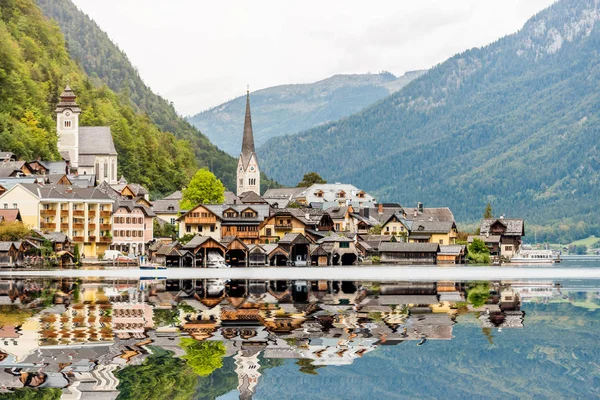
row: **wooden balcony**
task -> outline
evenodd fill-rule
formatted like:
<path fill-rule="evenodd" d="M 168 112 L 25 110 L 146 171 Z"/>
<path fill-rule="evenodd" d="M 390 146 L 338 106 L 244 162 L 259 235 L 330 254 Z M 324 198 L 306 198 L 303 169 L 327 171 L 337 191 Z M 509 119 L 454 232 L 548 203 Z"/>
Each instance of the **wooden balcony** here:
<path fill-rule="evenodd" d="M 185 219 L 185 223 L 188 224 L 216 224 L 216 217 L 212 216 L 213 217 L 186 217 Z"/>
<path fill-rule="evenodd" d="M 69 225 L 66 221 L 65 223 L 61 223 L 60 226 L 61 230 L 63 229 L 67 230 L 69 227 Z"/>
<path fill-rule="evenodd" d="M 40 210 L 40 215 L 43 217 L 49 217 L 56 216 L 57 210 L 55 209 L 44 209 Z"/>
<path fill-rule="evenodd" d="M 61 210 L 60 213 L 61 217 L 68 217 L 69 213 L 68 209 L 66 210 Z"/>
<path fill-rule="evenodd" d="M 40 228 L 43 229 L 50 229 L 54 230 L 56 227 L 56 223 L 54 222 L 41 222 L 40 224 Z"/>
<path fill-rule="evenodd" d="M 275 229 L 278 230 L 291 230 L 292 228 L 292 224 L 282 224 L 279 223 L 275 224 Z"/>
<path fill-rule="evenodd" d="M 234 235 L 240 238 L 254 238 L 258 239 L 259 237 L 259 232 L 257 231 L 252 231 L 248 232 L 238 232 Z"/>
<path fill-rule="evenodd" d="M 88 217 L 91 218 L 95 218 L 96 215 L 96 211 L 94 210 L 89 210 L 88 213 Z"/>
<path fill-rule="evenodd" d="M 73 216 L 76 217 L 84 217 L 85 215 L 85 211 L 83 210 L 74 210 L 73 212 Z"/>
<path fill-rule="evenodd" d="M 112 213 L 111 211 L 100 211 L 100 217 L 111 217 Z"/>
<path fill-rule="evenodd" d="M 96 240 L 96 236 L 91 235 L 89 236 L 88 237 L 88 242 L 95 242 Z"/>
<path fill-rule="evenodd" d="M 82 236 L 74 236 L 72 239 L 73 242 L 84 242 L 84 237 Z"/>
<path fill-rule="evenodd" d="M 96 224 L 94 223 L 89 223 L 88 226 L 88 230 L 92 231 L 96 229 Z"/>
<path fill-rule="evenodd" d="M 73 223 L 73 229 L 84 229 L 84 224 L 82 223 Z"/>
<path fill-rule="evenodd" d="M 108 236 L 103 236 L 105 237 L 100 237 L 100 242 L 103 243 L 112 243 L 112 237 Z"/>
<path fill-rule="evenodd" d="M 103 230 L 111 230 L 111 224 L 100 224 L 100 229 Z"/>

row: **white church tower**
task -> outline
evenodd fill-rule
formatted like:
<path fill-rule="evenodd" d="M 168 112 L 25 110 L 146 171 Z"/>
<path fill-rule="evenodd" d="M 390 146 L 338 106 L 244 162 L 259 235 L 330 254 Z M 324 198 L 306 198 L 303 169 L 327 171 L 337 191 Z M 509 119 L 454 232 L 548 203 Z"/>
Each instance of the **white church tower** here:
<path fill-rule="evenodd" d="M 57 115 L 57 123 L 58 149 L 63 159 L 68 160 L 72 169 L 77 170 L 79 162 L 79 115 L 82 111 L 75 101 L 76 96 L 68 84 L 60 96 L 60 100 L 55 111 Z"/>
<path fill-rule="evenodd" d="M 260 196 L 260 173 L 257 156 L 255 150 L 252 127 L 252 123 L 250 109 L 249 91 L 247 90 L 246 107 L 243 136 L 242 149 L 238 163 L 237 176 L 237 195 L 250 191 L 254 192 Z"/>

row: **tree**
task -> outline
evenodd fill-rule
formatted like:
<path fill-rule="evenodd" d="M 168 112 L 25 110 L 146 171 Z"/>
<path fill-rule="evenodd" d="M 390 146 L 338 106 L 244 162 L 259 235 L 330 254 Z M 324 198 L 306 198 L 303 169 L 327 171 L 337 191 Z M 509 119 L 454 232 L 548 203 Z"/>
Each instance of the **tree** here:
<path fill-rule="evenodd" d="M 226 350 L 224 344 L 219 341 L 208 341 L 200 342 L 191 338 L 182 338 L 180 342 L 181 347 L 186 351 L 186 355 L 181 358 L 186 360 L 189 367 L 199 376 L 207 376 L 217 369 L 221 368 L 223 364 L 222 358 L 225 356 Z"/>
<path fill-rule="evenodd" d="M 7 400 L 59 400 L 62 395 L 62 390 L 57 388 L 19 388 L 7 393 L 2 393 L 2 399 Z"/>
<path fill-rule="evenodd" d="M 157 347 L 153 347 L 154 354 L 148 357 L 141 365 L 124 367 L 115 374 L 119 381 L 119 394 L 118 399 L 156 400 L 169 399 L 183 400 L 193 398 L 197 381 L 197 376 L 183 360 L 173 357 L 171 353 Z"/>
<path fill-rule="evenodd" d="M 298 360 L 295 364 L 299 366 L 299 371 L 306 374 L 313 375 L 318 375 L 317 371 L 316 370 L 325 366 L 320 365 L 314 365 L 312 359 L 308 359 L 304 358 L 302 359 L 298 359 Z"/>
<path fill-rule="evenodd" d="M 492 203 L 488 202 L 485 209 L 483 217 L 485 219 L 489 219 L 494 218 L 491 204 Z"/>
<path fill-rule="evenodd" d="M 374 226 L 369 230 L 369 234 L 372 235 L 380 235 L 382 232 L 382 225 L 380 224 L 378 224 Z"/>
<path fill-rule="evenodd" d="M 477 283 L 471 285 L 467 290 L 467 301 L 475 307 L 479 307 L 486 304 L 488 298 L 490 294 L 489 287 L 489 282 L 481 282 Z"/>
<path fill-rule="evenodd" d="M 483 240 L 476 238 L 474 238 L 473 242 L 468 247 L 468 258 L 471 263 L 480 264 L 488 264 L 491 262 L 490 253 L 489 249 Z"/>
<path fill-rule="evenodd" d="M 80 259 L 80 253 L 79 244 L 75 244 L 74 249 L 74 261 L 76 265 L 79 265 Z"/>
<path fill-rule="evenodd" d="M 20 221 L 15 221 L 13 222 L 4 222 L 0 223 L 0 241 L 18 241 L 22 239 L 30 233 L 30 229 Z"/>
<path fill-rule="evenodd" d="M 313 185 L 314 184 L 323 184 L 327 183 L 327 181 L 323 179 L 320 175 L 315 172 L 309 172 L 304 175 L 302 181 L 300 181 L 297 185 L 297 187 L 309 187 Z"/>
<path fill-rule="evenodd" d="M 220 180 L 216 178 L 214 174 L 207 169 L 202 168 L 195 173 L 188 185 L 183 191 L 183 198 L 180 207 L 185 210 L 189 210 L 199 204 L 220 204 L 224 202 L 224 193 L 225 189 Z"/>

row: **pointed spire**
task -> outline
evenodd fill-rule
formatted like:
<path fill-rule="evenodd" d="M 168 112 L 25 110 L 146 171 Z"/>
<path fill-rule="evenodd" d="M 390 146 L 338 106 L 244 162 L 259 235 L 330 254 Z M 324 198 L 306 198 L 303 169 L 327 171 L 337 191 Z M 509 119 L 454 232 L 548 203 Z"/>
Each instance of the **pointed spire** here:
<path fill-rule="evenodd" d="M 247 166 L 251 156 L 255 151 L 254 140 L 253 135 L 251 113 L 250 109 L 249 88 L 247 91 L 246 104 L 246 108 L 244 126 L 242 146 L 242 150 L 241 154 L 244 166 Z"/>

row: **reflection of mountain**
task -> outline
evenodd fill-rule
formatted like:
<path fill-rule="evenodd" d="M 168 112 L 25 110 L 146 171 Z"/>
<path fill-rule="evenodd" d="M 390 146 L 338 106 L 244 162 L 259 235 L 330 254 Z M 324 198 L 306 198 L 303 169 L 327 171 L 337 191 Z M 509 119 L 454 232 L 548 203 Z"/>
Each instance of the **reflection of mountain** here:
<path fill-rule="evenodd" d="M 597 313 L 567 304 L 521 303 L 518 293 L 509 283 L 490 282 L 487 303 L 477 308 L 466 303 L 467 291 L 483 286 L 452 282 L 397 282 L 387 283 L 307 281 L 163 281 L 89 282 L 79 283 L 67 281 L 41 284 L 25 293 L 23 282 L 9 281 L 6 286 L 14 301 L 29 312 L 20 316 L 0 319 L 0 349 L 8 354 L 0 358 L 0 368 L 15 367 L 34 373 L 43 362 L 54 383 L 69 382 L 68 393 L 100 391 L 108 398 L 116 397 L 120 378 L 126 379 L 121 387 L 129 393 L 142 389 L 146 375 L 159 383 L 181 376 L 180 392 L 189 397 L 194 390 L 197 399 L 214 398 L 237 388 L 242 398 L 329 398 L 332 382 L 354 398 L 375 397 L 398 397 L 398 381 L 402 384 L 402 396 L 473 397 L 496 395 L 503 397 L 529 393 L 547 398 L 554 390 L 556 395 L 572 397 L 597 396 L 593 382 L 600 375 L 592 365 L 598 352 L 593 336 L 598 333 Z M 224 343 L 224 364 L 207 377 L 197 378 L 183 359 L 170 357 L 186 354 L 178 340 L 183 337 L 195 338 L 198 344 Z M 560 294 L 560 300 L 598 302 L 595 290 L 582 294 Z M 15 377 L 5 370 L 0 381 L 10 387 Z M 548 284 L 514 285 L 535 292 Z M 546 385 L 531 383 L 530 377 L 553 381 Z M 157 370 L 169 364 L 169 371 Z M 584 386 L 573 385 L 578 378 Z M 581 369 L 575 376 L 567 373 Z"/>

